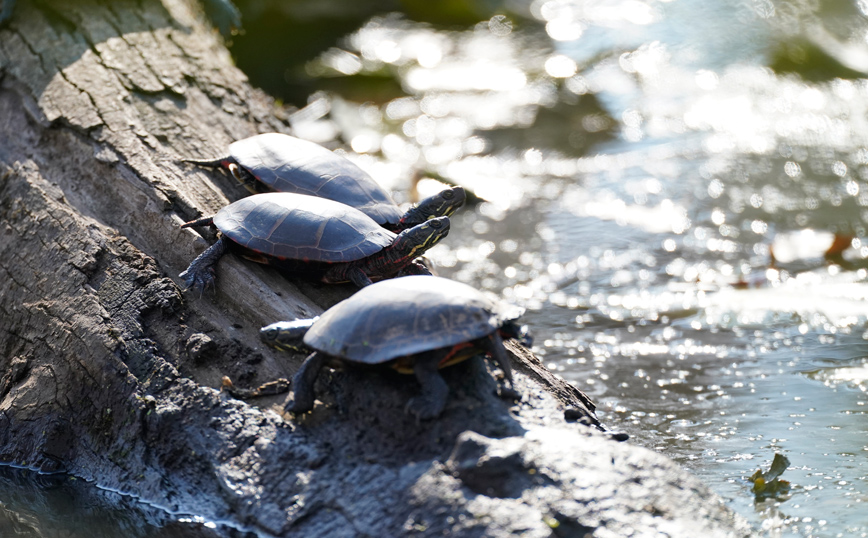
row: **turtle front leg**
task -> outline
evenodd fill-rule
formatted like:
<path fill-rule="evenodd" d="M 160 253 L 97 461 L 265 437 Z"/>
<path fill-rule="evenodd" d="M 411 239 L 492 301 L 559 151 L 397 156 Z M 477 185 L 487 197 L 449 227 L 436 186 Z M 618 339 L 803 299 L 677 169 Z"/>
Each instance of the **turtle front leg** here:
<path fill-rule="evenodd" d="M 444 354 L 443 350 L 432 350 L 416 356 L 414 367 L 414 374 L 421 387 L 421 394 L 410 399 L 405 407 L 405 411 L 413 415 L 419 420 L 433 419 L 440 415 L 445 407 L 449 390 L 448 385 L 438 372 L 439 364 Z"/>
<path fill-rule="evenodd" d="M 508 356 L 501 337 L 496 331 L 489 336 L 479 339 L 475 343 L 478 347 L 486 352 L 503 372 L 504 378 L 503 382 L 499 384 L 498 391 L 498 396 L 504 399 L 517 400 L 521 400 L 521 395 L 513 386 L 513 381 L 511 369 Z"/>
<path fill-rule="evenodd" d="M 416 275 L 420 275 L 433 276 L 433 274 L 429 268 L 420 260 L 422 259 L 417 259 L 409 264 L 398 273 L 398 276 Z"/>
<path fill-rule="evenodd" d="M 225 254 L 227 246 L 225 242 L 222 238 L 192 261 L 186 270 L 179 275 L 186 283 L 187 289 L 194 288 L 201 292 L 210 287 L 214 287 L 214 283 L 216 278 L 215 263 Z"/>
<path fill-rule="evenodd" d="M 313 352 L 305 360 L 300 368 L 293 377 L 292 382 L 292 391 L 284 405 L 284 411 L 297 414 L 309 411 L 313 408 L 315 399 L 314 388 L 315 382 L 319 373 L 326 362 L 327 356 L 321 353 Z"/>
<path fill-rule="evenodd" d="M 349 269 L 346 274 L 346 278 L 360 288 L 373 284 L 373 282 L 371 279 L 361 268 L 354 266 Z"/>

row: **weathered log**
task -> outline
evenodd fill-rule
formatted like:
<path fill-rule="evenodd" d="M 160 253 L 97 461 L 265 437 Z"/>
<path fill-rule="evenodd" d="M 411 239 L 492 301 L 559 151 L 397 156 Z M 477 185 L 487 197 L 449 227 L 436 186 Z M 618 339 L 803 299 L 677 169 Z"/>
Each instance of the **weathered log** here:
<path fill-rule="evenodd" d="M 352 291 L 350 287 L 298 284 L 267 269 L 229 257 L 219 263 L 217 293 L 183 294 L 177 275 L 209 242 L 179 224 L 246 194 L 227 178 L 179 163 L 180 157 L 218 155 L 230 141 L 266 131 L 290 131 L 270 98 L 249 86 L 192 0 L 84 0 L 77 2 L 20 1 L 14 17 L 0 31 L 0 461 L 48 471 L 64 471 L 168 508 L 273 536 L 383 536 L 453 534 L 464 536 L 577 536 L 601 527 L 613 535 L 666 528 L 669 535 L 738 536 L 749 530 L 698 481 L 661 456 L 610 439 L 562 417 L 566 406 L 582 410 L 593 424 L 593 404 L 525 352 L 513 354 L 523 401 L 512 408 L 494 396 L 494 382 L 478 360 L 445 371 L 453 395 L 442 418 L 419 425 L 402 411 L 414 385 L 397 374 L 345 371 L 321 375 L 321 402 L 312 414 L 296 418 L 279 416 L 267 398 L 254 407 L 219 392 L 222 375 L 249 386 L 293 373 L 302 358 L 277 354 L 259 344 L 258 327 L 276 320 L 311 316 Z"/>

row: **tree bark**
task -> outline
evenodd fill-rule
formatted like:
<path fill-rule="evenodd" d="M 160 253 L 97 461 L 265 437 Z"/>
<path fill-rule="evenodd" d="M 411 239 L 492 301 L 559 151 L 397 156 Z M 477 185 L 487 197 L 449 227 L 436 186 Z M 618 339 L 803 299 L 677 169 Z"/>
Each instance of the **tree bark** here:
<path fill-rule="evenodd" d="M 528 352 L 515 348 L 516 384 L 526 398 L 512 409 L 493 395 L 495 384 L 479 361 L 447 370 L 452 396 L 442 419 L 418 424 L 402 412 L 413 383 L 389 373 L 343 371 L 324 374 L 317 387 L 322 401 L 310 415 L 293 419 L 275 413 L 276 397 L 250 406 L 219 391 L 222 375 L 248 386 L 292 374 L 303 357 L 279 354 L 259 344 L 258 327 L 277 320 L 312 316 L 353 291 L 349 286 L 328 287 L 294 282 L 268 269 L 228 256 L 219 263 L 216 293 L 182 293 L 177 275 L 212 241 L 178 225 L 246 194 L 225 176 L 181 164 L 182 157 L 218 157 L 231 141 L 263 132 L 290 130 L 282 111 L 266 95 L 250 87 L 195 3 L 189 0 L 84 0 L 80 1 L 20 0 L 13 18 L 0 32 L 0 461 L 47 471 L 68 472 L 166 508 L 274 536 L 374 536 L 433 535 L 448 531 L 465 536 L 558 535 L 557 529 L 681 529 L 684 535 L 744 535 L 748 530 L 697 481 L 660 456 L 612 441 L 590 428 L 564 421 L 563 410 L 572 406 L 594 423 L 593 406 L 582 393 L 546 371 Z M 622 486 L 634 492 L 628 497 L 615 492 Z"/>

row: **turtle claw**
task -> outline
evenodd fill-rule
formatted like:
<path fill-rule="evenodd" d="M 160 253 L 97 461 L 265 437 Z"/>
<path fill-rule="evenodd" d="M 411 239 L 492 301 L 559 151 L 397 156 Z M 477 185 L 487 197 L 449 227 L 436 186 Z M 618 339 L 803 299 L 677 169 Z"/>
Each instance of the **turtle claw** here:
<path fill-rule="evenodd" d="M 180 273 L 179 277 L 184 280 L 187 286 L 184 291 L 194 289 L 200 291 L 200 296 L 209 288 L 215 288 L 216 274 L 215 264 L 227 249 L 223 239 L 219 239 L 217 242 L 193 260 L 186 270 Z"/>
<path fill-rule="evenodd" d="M 191 289 L 199 291 L 200 298 L 209 288 L 216 290 L 216 272 L 212 266 L 202 271 L 198 271 L 187 269 L 178 276 L 185 281 L 186 286 L 184 292 Z"/>

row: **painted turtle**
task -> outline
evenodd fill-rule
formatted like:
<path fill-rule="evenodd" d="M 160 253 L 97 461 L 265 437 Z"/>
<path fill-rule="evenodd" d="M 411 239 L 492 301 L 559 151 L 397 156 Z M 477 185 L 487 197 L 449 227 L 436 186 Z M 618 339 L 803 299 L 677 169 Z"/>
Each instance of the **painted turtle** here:
<path fill-rule="evenodd" d="M 482 353 L 489 355 L 503 372 L 505 378 L 498 393 L 503 397 L 521 398 L 512 387 L 511 369 L 502 338 L 526 338 L 524 330 L 515 323 L 523 312 L 522 308 L 492 299 L 468 285 L 436 276 L 410 276 L 372 284 L 327 310 L 317 319 L 274 323 L 260 330 L 264 342 L 280 349 L 300 350 L 300 343 L 312 351 L 292 380 L 293 390 L 285 406 L 286 412 L 301 413 L 312 409 L 314 402 L 314 383 L 322 366 L 343 364 L 388 365 L 402 373 L 413 373 L 421 386 L 421 394 L 412 398 L 405 409 L 420 419 L 434 418 L 443 411 L 449 388 L 437 370 Z"/>
<path fill-rule="evenodd" d="M 449 233 L 449 217 L 437 217 L 404 231 L 397 235 L 379 226 L 363 213 L 349 206 L 326 199 L 291 193 L 268 193 L 247 197 L 224 207 L 216 215 L 186 223 L 182 227 L 212 225 L 222 233 L 218 241 L 194 260 L 180 276 L 188 286 L 202 290 L 213 285 L 215 277 L 214 265 L 228 249 L 254 261 L 297 273 L 315 274 L 328 283 L 351 281 L 361 287 L 372 283 L 372 279 L 387 278 L 401 274 L 430 274 L 426 267 L 414 260 Z"/>
<path fill-rule="evenodd" d="M 434 217 L 449 216 L 465 203 L 466 193 L 462 187 L 452 187 L 431 196 L 403 213 L 384 189 L 364 171 L 352 162 L 315 143 L 279 133 L 266 133 L 230 143 L 228 155 L 214 160 L 184 160 L 202 166 L 225 168 L 251 192 L 289 192 L 326 198 L 352 206 L 366 214 L 379 224 L 393 231 L 402 231 Z"/>

